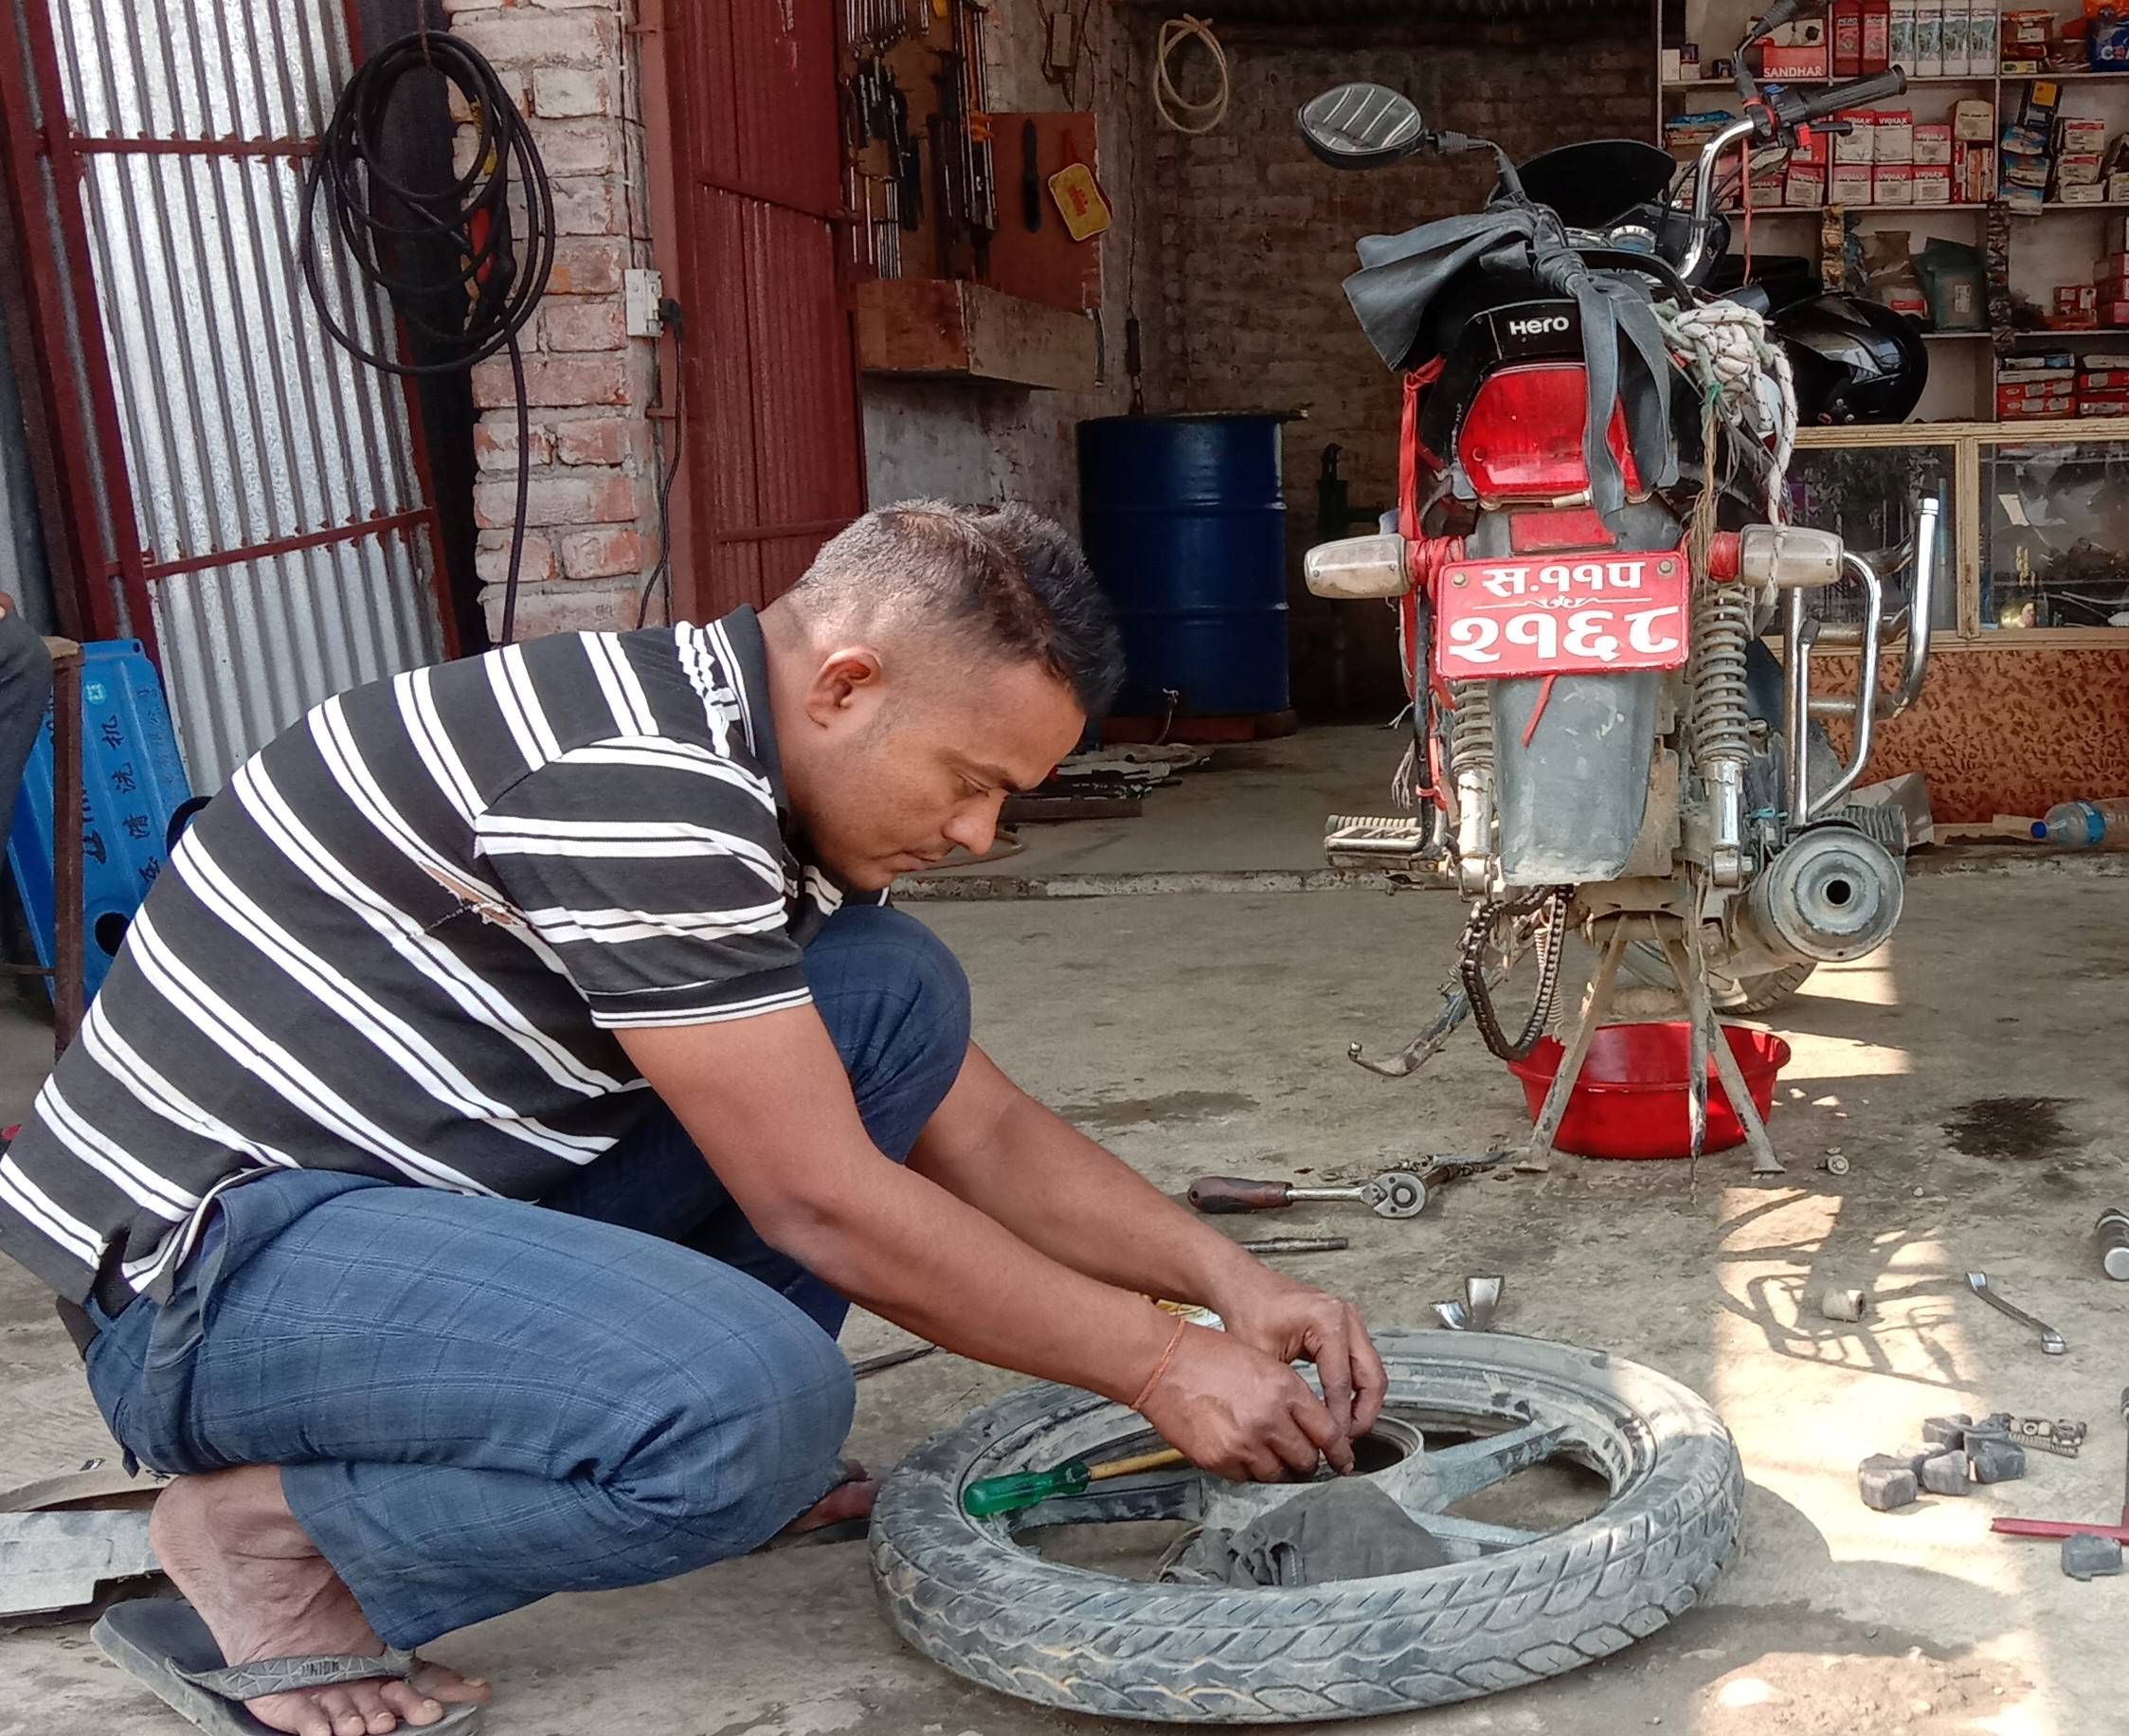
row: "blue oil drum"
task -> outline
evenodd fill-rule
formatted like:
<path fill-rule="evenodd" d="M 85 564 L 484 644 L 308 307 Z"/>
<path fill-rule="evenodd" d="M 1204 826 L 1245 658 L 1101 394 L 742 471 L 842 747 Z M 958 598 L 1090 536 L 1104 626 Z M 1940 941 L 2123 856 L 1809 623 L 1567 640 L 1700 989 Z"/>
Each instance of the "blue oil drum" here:
<path fill-rule="evenodd" d="M 1280 416 L 1271 413 L 1090 418 L 1078 425 L 1083 543 L 1093 570 L 1117 612 L 1129 673 L 1116 710 L 1121 714 L 1162 714 L 1165 690 L 1180 694 L 1179 712 L 1200 715 L 1284 712 L 1290 705 L 1285 506 L 1281 479 Z"/>

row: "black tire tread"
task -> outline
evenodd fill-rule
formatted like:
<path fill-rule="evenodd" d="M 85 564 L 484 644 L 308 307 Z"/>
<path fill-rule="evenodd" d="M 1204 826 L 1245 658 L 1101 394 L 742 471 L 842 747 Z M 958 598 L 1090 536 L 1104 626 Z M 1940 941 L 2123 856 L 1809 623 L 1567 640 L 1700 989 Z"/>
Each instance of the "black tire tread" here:
<path fill-rule="evenodd" d="M 892 1480 L 873 1529 L 872 1561 L 887 1618 L 917 1649 L 966 1678 L 1046 1705 L 1104 1715 L 1174 1722 L 1279 1722 L 1366 1716 L 1441 1705 L 1536 1681 L 1609 1655 L 1659 1630 L 1704 1597 L 1736 1544 L 1742 1472 L 1726 1430 L 1701 1401 L 1651 1371 L 1533 1340 L 1504 1340 L 1522 1348 L 1507 1364 L 1550 1351 L 1680 1394 L 1690 1414 L 1672 1420 L 1672 1476 L 1651 1475 L 1652 1502 L 1607 1514 L 1507 1556 L 1345 1587 L 1236 1592 L 1116 1581 L 1087 1590 L 1085 1579 L 953 1523 L 952 1500 L 896 1501 Z M 937 1461 L 944 1436 L 911 1457 Z M 963 1429 L 974 1452 L 981 1414 Z"/>

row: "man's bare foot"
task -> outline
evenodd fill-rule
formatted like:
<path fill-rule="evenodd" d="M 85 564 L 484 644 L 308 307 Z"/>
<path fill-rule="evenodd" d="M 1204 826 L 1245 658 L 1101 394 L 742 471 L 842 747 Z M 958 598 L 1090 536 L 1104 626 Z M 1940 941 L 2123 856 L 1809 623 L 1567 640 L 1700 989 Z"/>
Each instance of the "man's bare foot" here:
<path fill-rule="evenodd" d="M 861 1466 L 851 1464 L 852 1476 L 838 1485 L 784 1528 L 780 1536 L 792 1537 L 848 1520 L 869 1518 L 881 1490 L 881 1481 L 870 1476 Z"/>
<path fill-rule="evenodd" d="M 295 1520 L 282 1494 L 278 1468 L 245 1467 L 172 1481 L 157 1497 L 151 1522 L 151 1540 L 159 1562 L 207 1625 L 230 1665 L 297 1655 L 381 1655 L 385 1648 L 352 1596 Z M 485 1703 L 491 1696 L 486 1682 L 427 1662 L 410 1683 L 378 1678 L 328 1689 L 262 1696 L 245 1703 L 259 1722 L 293 1736 L 388 1736 L 403 1724 L 417 1727 L 436 1724 L 455 1703 Z"/>

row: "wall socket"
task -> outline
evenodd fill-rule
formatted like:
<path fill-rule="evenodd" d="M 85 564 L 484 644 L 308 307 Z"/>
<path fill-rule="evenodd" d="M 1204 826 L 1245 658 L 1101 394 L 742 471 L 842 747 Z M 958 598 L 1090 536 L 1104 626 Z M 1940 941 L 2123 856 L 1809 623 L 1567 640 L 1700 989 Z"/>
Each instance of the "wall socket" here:
<path fill-rule="evenodd" d="M 623 275 L 625 334 L 633 337 L 659 338 L 664 331 L 659 308 L 663 298 L 662 275 L 658 269 L 627 269 Z"/>

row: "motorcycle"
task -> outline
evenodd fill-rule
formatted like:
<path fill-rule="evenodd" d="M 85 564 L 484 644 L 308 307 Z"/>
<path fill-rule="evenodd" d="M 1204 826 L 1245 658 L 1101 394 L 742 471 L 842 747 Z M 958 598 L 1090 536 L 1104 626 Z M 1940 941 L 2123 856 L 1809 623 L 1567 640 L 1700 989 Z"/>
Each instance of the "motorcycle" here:
<path fill-rule="evenodd" d="M 1745 1131 L 1756 1176 L 1782 1174 L 1717 1015 L 1776 1005 L 1820 962 L 1858 960 L 1885 943 L 1901 915 L 1905 836 L 1896 812 L 1845 804 L 1870 756 L 1874 726 L 1913 703 L 1926 676 L 1942 502 L 1916 500 L 1903 606 L 1889 610 L 1878 567 L 1830 533 L 1783 523 L 1784 478 L 1797 420 L 1903 420 L 1919 395 L 1922 345 L 1895 315 L 1842 297 L 1792 297 L 1780 307 L 1752 284 L 1708 288 L 1728 244 L 1717 189 L 1734 150 L 1795 147 L 1802 129 L 1906 88 L 1899 70 L 1813 94 L 1753 81 L 1746 51 L 1797 9 L 1777 0 L 1735 54 L 1743 115 L 1709 140 L 1682 177 L 1669 152 L 1630 140 L 1555 149 L 1519 168 L 1491 141 L 1429 128 L 1412 101 L 1380 84 L 1343 84 L 1303 104 L 1298 122 L 1311 153 L 1336 168 L 1369 169 L 1425 153 L 1491 153 L 1499 177 L 1484 210 L 1360 242 L 1361 267 L 1344 285 L 1364 333 L 1403 383 L 1398 505 L 1375 534 L 1319 543 L 1305 564 L 1315 595 L 1392 600 L 1398 610 L 1412 736 L 1392 790 L 1405 816 L 1333 816 L 1325 841 L 1331 863 L 1449 877 L 1472 908 L 1440 1012 L 1394 1060 L 1349 1057 L 1390 1077 L 1412 1074 L 1469 1018 L 1496 1056 L 1522 1060 L 1552 1025 L 1566 933 L 1579 931 L 1597 950 L 1597 967 L 1534 1129 L 1527 1162 L 1545 1163 L 1593 1034 L 1618 995 L 1622 968 L 1685 1001 L 1693 1154 L 1705 1144 L 1709 1058 Z M 1811 654 L 1833 646 L 1859 664 L 1853 694 L 1814 692 Z M 1495 1002 L 1509 969 L 1528 955 L 1538 977 L 1522 1019 L 1505 1019 Z M 1809 600 L 1837 584 L 1860 595 L 1859 624 L 1822 623 Z M 1852 748 L 1842 763 L 1816 720 L 1848 719 Z M 1898 656 L 1900 679 L 1881 688 L 1880 671 Z"/>

